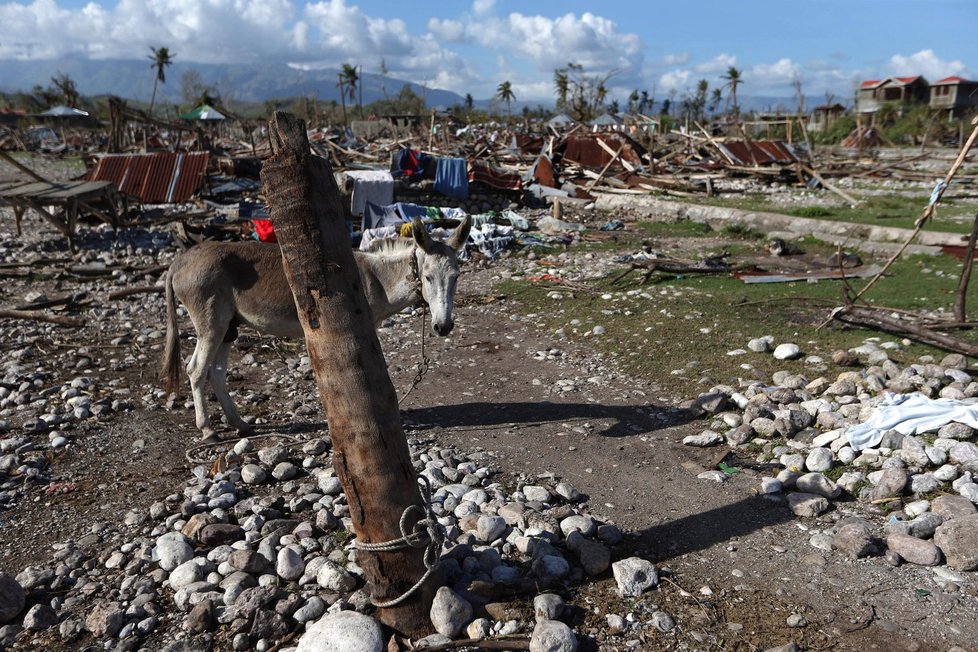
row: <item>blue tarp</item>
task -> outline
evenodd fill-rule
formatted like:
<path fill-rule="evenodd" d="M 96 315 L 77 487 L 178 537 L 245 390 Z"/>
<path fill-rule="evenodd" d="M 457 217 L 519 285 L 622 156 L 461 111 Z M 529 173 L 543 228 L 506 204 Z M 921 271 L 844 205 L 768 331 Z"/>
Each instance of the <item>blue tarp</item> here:
<path fill-rule="evenodd" d="M 435 190 L 449 197 L 457 199 L 467 199 L 469 195 L 469 188 L 466 159 L 460 158 L 450 158 L 444 157 L 438 159 L 434 186 Z"/>

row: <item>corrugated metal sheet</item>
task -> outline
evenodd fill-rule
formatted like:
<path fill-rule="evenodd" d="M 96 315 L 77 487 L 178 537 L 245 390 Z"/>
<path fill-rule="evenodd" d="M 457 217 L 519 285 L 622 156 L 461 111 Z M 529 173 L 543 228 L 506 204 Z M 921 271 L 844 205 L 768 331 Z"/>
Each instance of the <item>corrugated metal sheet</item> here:
<path fill-rule="evenodd" d="M 137 198 L 146 203 L 184 203 L 197 192 L 205 176 L 210 153 L 204 152 L 176 153 L 163 152 L 150 154 L 111 154 L 103 156 L 91 176 L 92 180 L 113 182 L 126 194 Z"/>
<path fill-rule="evenodd" d="M 716 145 L 737 164 L 744 165 L 762 165 L 775 163 L 782 164 L 791 164 L 800 161 L 791 146 L 782 141 L 768 141 L 760 140 L 751 142 L 739 141 L 728 141 L 723 143 L 717 142 Z"/>
<path fill-rule="evenodd" d="M 642 166 L 642 157 L 646 152 L 645 148 L 629 137 L 623 134 L 603 133 L 598 136 L 573 136 L 565 140 L 557 149 L 563 151 L 562 163 L 576 163 L 589 168 L 602 168 L 611 160 L 612 155 L 595 140 L 600 137 L 603 142 L 616 153 L 622 147 L 620 158 L 636 166 Z"/>

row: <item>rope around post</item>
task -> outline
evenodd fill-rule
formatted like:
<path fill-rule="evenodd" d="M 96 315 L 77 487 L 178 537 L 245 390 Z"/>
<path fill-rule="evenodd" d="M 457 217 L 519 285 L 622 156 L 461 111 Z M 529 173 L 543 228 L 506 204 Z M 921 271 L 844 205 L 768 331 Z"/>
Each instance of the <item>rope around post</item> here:
<path fill-rule="evenodd" d="M 431 484 L 425 476 L 419 476 L 419 489 L 423 505 L 412 504 L 405 509 L 399 521 L 399 527 L 402 536 L 390 541 L 378 543 L 368 543 L 354 542 L 354 548 L 368 552 L 388 552 L 411 548 L 425 548 L 423 560 L 426 571 L 416 583 L 400 596 L 385 602 L 378 602 L 371 598 L 371 602 L 378 608 L 387 608 L 399 605 L 413 595 L 435 571 L 444 539 L 443 530 L 431 508 Z M 422 517 L 409 528 L 407 524 L 409 517 L 418 512 Z"/>

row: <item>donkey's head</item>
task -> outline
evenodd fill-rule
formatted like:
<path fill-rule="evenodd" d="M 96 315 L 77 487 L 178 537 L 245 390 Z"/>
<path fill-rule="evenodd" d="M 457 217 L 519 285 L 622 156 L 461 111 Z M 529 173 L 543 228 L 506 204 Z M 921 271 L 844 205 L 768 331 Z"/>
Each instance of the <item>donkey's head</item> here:
<path fill-rule="evenodd" d="M 452 331 L 454 324 L 452 316 L 454 298 L 459 270 L 457 252 L 465 246 L 471 226 L 471 218 L 467 215 L 445 242 L 434 240 L 429 236 L 419 219 L 413 220 L 412 232 L 417 246 L 416 252 L 422 297 L 429 307 L 432 319 L 432 329 L 437 335 L 446 336 Z"/>

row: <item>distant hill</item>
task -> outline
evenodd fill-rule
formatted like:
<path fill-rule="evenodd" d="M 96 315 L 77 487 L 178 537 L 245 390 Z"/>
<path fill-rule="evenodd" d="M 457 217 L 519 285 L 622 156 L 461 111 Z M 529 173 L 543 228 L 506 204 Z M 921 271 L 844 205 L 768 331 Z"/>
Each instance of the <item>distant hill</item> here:
<path fill-rule="evenodd" d="M 278 63 L 240 64 L 209 64 L 181 63 L 178 57 L 166 71 L 167 83 L 158 85 L 157 102 L 181 103 L 181 77 L 187 70 L 198 72 L 204 84 L 215 87 L 223 97 L 229 95 L 232 101 L 254 102 L 314 94 L 320 101 L 339 100 L 337 69 L 300 70 Z M 152 94 L 154 73 L 148 58 L 144 60 L 89 60 L 67 59 L 44 61 L 22 61 L 0 60 L 0 92 L 28 91 L 36 85 L 49 86 L 51 77 L 59 73 L 66 74 L 75 81 L 81 95 L 114 95 L 148 102 Z M 365 105 L 395 94 L 407 83 L 430 106 L 463 104 L 464 98 L 456 93 L 444 90 L 427 88 L 406 81 L 364 72 L 362 94 Z"/>
<path fill-rule="evenodd" d="M 314 95 L 321 101 L 339 100 L 338 69 L 300 70 L 281 63 L 233 64 L 201 64 L 180 62 L 179 55 L 166 71 L 167 82 L 158 86 L 156 102 L 183 103 L 181 95 L 181 77 L 189 70 L 197 71 L 204 84 L 214 87 L 223 98 L 235 102 L 260 103 L 268 100 Z M 28 91 L 36 85 L 49 86 L 51 77 L 63 72 L 76 82 L 79 92 L 86 96 L 113 95 L 148 102 L 152 94 L 154 73 L 148 58 L 144 60 L 91 60 L 65 59 L 42 61 L 22 61 L 0 60 L 0 92 Z M 407 83 L 417 95 L 424 97 L 428 107 L 449 107 L 465 103 L 463 95 L 446 90 L 426 88 L 411 82 L 364 72 L 362 93 L 364 105 L 394 95 Z M 794 98 L 784 97 L 743 95 L 738 98 L 742 111 L 793 110 L 796 104 Z M 514 115 L 519 115 L 523 107 L 553 109 L 554 101 L 548 98 L 543 100 L 514 100 L 511 107 Z M 487 109 L 493 106 L 502 114 L 506 104 L 487 98 L 474 100 L 476 108 Z M 672 114 L 679 110 L 679 101 L 674 98 Z M 659 96 L 656 105 L 658 110 L 664 97 Z M 817 103 L 809 100 L 809 108 Z"/>

